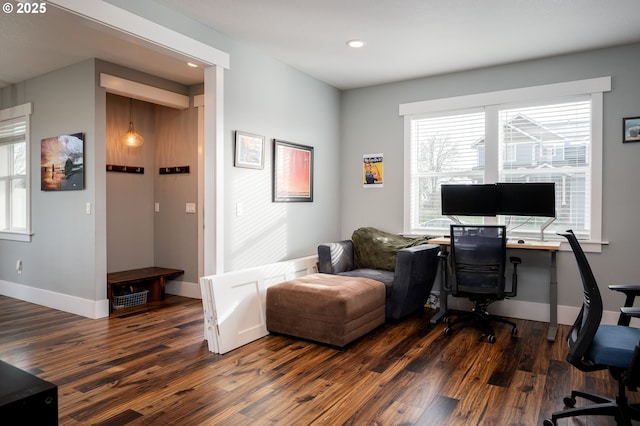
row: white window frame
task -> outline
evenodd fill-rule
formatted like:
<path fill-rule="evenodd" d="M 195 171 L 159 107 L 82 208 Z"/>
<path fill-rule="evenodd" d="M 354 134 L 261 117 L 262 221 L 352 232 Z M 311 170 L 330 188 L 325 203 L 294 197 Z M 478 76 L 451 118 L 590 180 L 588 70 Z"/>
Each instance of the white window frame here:
<path fill-rule="evenodd" d="M 31 211 L 30 207 L 31 203 L 31 169 L 30 165 L 31 161 L 30 151 L 30 116 L 32 113 L 32 103 L 28 103 L 0 110 L 0 121 L 4 121 L 22 118 L 26 123 L 25 137 L 26 145 L 26 188 L 27 192 L 26 201 L 26 230 L 22 231 L 0 231 L 0 240 L 9 240 L 26 242 L 30 242 L 32 237 L 31 226 Z"/>
<path fill-rule="evenodd" d="M 411 121 L 415 116 L 474 108 L 486 108 L 488 120 L 492 115 L 491 111 L 495 110 L 497 115 L 497 106 L 511 103 L 541 101 L 574 96 L 590 96 L 592 111 L 590 156 L 592 160 L 591 169 L 591 237 L 589 241 L 580 241 L 585 251 L 601 252 L 602 242 L 602 168 L 603 146 L 603 93 L 611 91 L 611 76 L 536 86 L 477 94 L 399 104 L 399 115 L 404 117 L 404 230 L 407 234 L 412 232 L 410 227 L 411 201 L 411 167 Z M 498 156 L 486 152 L 486 161 L 498 161 Z M 496 135 L 486 133 L 485 138 L 495 138 Z M 487 182 L 491 180 L 491 176 L 486 177 Z M 487 130 L 493 129 L 489 124 Z M 487 169 L 491 166 L 486 164 Z"/>

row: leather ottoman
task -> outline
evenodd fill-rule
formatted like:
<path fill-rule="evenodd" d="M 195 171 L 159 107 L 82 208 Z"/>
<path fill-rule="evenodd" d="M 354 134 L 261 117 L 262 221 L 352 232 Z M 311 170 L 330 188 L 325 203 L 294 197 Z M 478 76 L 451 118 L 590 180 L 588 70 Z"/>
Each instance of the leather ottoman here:
<path fill-rule="evenodd" d="M 367 278 L 343 276 L 319 273 L 304 276 L 290 281 L 279 283 L 268 288 L 266 296 L 266 324 L 269 331 L 320 342 L 341 347 L 364 335 L 385 322 L 385 287 L 383 283 Z"/>

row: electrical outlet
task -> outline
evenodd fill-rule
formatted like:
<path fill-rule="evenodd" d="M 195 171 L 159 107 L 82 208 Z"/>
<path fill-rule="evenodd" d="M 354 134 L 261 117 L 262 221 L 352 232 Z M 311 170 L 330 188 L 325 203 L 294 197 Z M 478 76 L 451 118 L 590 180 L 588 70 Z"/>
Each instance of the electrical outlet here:
<path fill-rule="evenodd" d="M 22 265 L 22 260 L 17 260 L 16 266 L 16 270 L 19 275 L 23 274 L 22 273 L 23 263 Z"/>

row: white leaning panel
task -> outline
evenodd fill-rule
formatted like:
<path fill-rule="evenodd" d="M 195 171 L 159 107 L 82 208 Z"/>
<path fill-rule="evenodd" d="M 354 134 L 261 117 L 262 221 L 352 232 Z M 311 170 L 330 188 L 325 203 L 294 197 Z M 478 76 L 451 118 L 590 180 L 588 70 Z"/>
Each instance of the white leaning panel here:
<path fill-rule="evenodd" d="M 223 354 L 267 335 L 266 322 L 266 292 L 267 288 L 278 283 L 294 279 L 308 274 L 317 272 L 317 255 L 300 258 L 223 274 L 200 277 L 204 315 L 204 334 L 211 352 Z"/>

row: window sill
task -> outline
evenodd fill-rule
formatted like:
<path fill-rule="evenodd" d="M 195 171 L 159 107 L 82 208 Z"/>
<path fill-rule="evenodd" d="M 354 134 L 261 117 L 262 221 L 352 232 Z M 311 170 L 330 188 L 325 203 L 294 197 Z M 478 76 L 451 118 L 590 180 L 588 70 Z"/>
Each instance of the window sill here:
<path fill-rule="evenodd" d="M 609 241 L 579 240 L 580 245 L 585 253 L 602 253 L 602 246 L 609 245 Z M 571 247 L 567 241 L 563 241 L 561 245 L 560 251 L 572 251 Z"/>
<path fill-rule="evenodd" d="M 22 233 L 14 232 L 0 231 L 0 240 L 6 240 L 24 242 L 31 242 L 32 237 L 32 233 Z"/>

